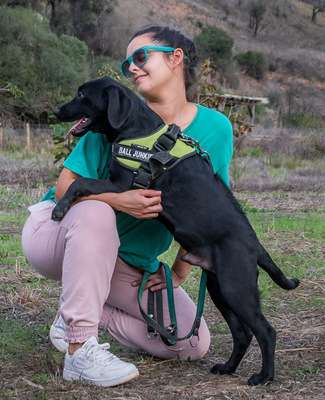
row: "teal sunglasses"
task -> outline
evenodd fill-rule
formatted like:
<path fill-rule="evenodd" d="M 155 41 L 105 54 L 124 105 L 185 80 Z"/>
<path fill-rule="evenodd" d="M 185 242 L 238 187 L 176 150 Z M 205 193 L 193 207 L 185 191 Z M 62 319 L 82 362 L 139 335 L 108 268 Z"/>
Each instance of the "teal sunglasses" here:
<path fill-rule="evenodd" d="M 137 67 L 141 67 L 145 65 L 148 60 L 148 50 L 158 51 L 165 52 L 171 52 L 175 50 L 175 48 L 163 46 L 144 46 L 132 52 L 132 55 L 123 61 L 120 66 L 120 70 L 125 78 L 129 78 L 131 77 L 131 73 L 129 69 L 132 61 Z M 184 56 L 184 60 L 188 57 Z"/>

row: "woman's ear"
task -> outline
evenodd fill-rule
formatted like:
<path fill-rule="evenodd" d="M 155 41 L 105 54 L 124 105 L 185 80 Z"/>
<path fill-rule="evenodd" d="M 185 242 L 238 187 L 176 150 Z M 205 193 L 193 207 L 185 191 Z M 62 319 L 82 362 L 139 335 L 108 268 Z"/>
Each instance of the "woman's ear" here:
<path fill-rule="evenodd" d="M 182 49 L 180 48 L 176 48 L 173 53 L 171 57 L 170 56 L 170 61 L 174 66 L 178 66 L 184 59 L 184 53 Z"/>

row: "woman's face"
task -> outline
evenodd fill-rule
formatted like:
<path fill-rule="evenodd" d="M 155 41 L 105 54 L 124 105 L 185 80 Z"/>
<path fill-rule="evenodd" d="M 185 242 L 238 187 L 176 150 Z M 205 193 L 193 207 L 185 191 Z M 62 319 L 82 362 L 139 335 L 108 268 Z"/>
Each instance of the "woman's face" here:
<path fill-rule="evenodd" d="M 141 67 L 137 67 L 132 61 L 129 69 L 131 73 L 131 80 L 135 83 L 140 94 L 149 99 L 155 99 L 170 80 L 173 71 L 168 60 L 168 55 L 166 58 L 166 53 L 157 51 L 152 51 L 148 50 L 148 61 Z M 162 45 L 156 42 L 153 42 L 150 36 L 146 34 L 135 38 L 131 41 L 127 48 L 126 58 L 128 57 L 136 50 L 143 46 L 157 46 Z"/>

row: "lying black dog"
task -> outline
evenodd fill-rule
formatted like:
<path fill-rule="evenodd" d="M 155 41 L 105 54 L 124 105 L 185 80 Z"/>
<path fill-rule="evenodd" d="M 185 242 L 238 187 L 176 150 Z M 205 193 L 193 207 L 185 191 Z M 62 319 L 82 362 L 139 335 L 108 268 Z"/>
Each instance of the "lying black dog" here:
<path fill-rule="evenodd" d="M 105 77 L 87 82 L 80 87 L 74 99 L 54 112 L 60 121 L 71 121 L 80 120 L 71 130 L 74 135 L 81 136 L 90 130 L 107 135 L 109 141 L 119 148 L 121 155 L 130 152 L 136 158 L 135 153 L 136 149 L 145 158 L 150 156 L 150 161 L 146 164 L 150 171 L 141 163 L 144 176 L 124 168 L 116 156 L 109 163 L 110 177 L 109 181 L 80 178 L 73 182 L 53 211 L 52 219 L 61 220 L 70 207 L 78 197 L 107 192 L 123 192 L 134 187 L 141 187 L 145 181 L 151 189 L 162 190 L 162 202 L 163 210 L 158 218 L 170 231 L 176 240 L 187 252 L 183 257 L 184 261 L 202 267 L 208 273 L 207 288 L 213 301 L 229 325 L 233 338 L 234 345 L 232 354 L 226 364 L 216 364 L 212 369 L 212 373 L 229 374 L 234 372 L 242 359 L 254 335 L 260 346 L 263 360 L 261 372 L 252 376 L 248 381 L 249 385 L 265 384 L 273 379 L 274 372 L 275 330 L 267 321 L 261 311 L 257 284 L 258 272 L 257 265 L 264 269 L 277 285 L 290 291 L 299 285 L 298 279 L 287 279 L 260 243 L 240 206 L 226 186 L 205 161 L 205 157 L 195 151 L 180 161 L 172 160 L 167 151 L 157 152 L 153 155 L 146 156 L 146 149 L 137 147 L 133 149 L 121 148 L 117 142 L 145 136 L 157 131 L 165 125 L 161 118 L 155 113 L 129 89 L 110 78 Z M 170 147 L 170 137 L 167 137 L 165 145 Z M 175 125 L 171 130 L 173 136 Z"/>

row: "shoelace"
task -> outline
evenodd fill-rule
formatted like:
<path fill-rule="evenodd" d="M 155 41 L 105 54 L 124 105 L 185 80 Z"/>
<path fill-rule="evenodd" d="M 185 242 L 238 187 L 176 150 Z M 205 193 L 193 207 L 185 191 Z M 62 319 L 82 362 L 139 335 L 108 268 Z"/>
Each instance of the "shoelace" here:
<path fill-rule="evenodd" d="M 105 344 L 97 344 L 99 345 L 90 344 L 84 349 L 86 353 L 86 355 L 92 357 L 98 361 L 102 361 L 109 362 L 113 361 L 116 357 L 111 353 L 107 351 L 110 347 L 111 346 L 107 343 L 103 343 Z"/>

